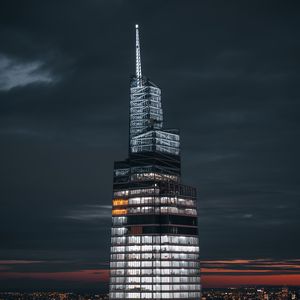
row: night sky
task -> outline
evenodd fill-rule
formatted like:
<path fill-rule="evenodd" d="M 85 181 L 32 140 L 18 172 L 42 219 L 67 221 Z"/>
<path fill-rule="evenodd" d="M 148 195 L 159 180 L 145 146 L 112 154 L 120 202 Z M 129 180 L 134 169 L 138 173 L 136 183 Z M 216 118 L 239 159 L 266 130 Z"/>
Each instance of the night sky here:
<path fill-rule="evenodd" d="M 135 71 L 134 59 L 135 41 L 134 24 L 138 23 L 140 27 L 143 74 L 161 87 L 165 121 L 165 127 L 180 128 L 183 172 L 183 182 L 197 187 L 203 286 L 220 286 L 246 284 L 300 284 L 300 174 L 300 120 L 299 116 L 300 106 L 300 5 L 298 1 L 138 1 L 132 0 L 38 1 L 0 1 L 0 238 L 0 290 L 15 289 L 98 289 L 106 292 L 108 273 L 113 161 L 126 158 L 128 145 L 129 78 Z"/>

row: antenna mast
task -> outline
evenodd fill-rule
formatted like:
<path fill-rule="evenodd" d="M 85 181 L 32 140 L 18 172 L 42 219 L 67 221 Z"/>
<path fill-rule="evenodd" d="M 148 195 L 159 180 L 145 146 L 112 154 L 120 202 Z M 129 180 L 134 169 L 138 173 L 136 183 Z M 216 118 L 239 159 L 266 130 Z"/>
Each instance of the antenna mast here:
<path fill-rule="evenodd" d="M 142 84 L 142 78 L 141 61 L 140 47 L 139 34 L 139 28 L 138 24 L 135 25 L 136 31 L 136 70 L 137 86 L 141 86 Z"/>

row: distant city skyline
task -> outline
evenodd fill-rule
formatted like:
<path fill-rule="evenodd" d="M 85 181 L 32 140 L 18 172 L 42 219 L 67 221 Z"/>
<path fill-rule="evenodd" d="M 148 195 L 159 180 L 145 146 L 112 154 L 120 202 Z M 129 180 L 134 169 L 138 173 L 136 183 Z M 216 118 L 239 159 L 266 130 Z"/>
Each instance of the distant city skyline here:
<path fill-rule="evenodd" d="M 129 76 L 135 73 L 134 38 L 134 25 L 139 24 L 144 36 L 142 47 L 143 72 L 160 85 L 162 91 L 164 119 L 170 128 L 180 128 L 182 161 L 182 175 L 187 183 L 197 188 L 198 196 L 201 272 L 202 287 L 219 287 L 249 285 L 300 285 L 300 242 L 298 238 L 300 225 L 299 185 L 300 151 L 299 87 L 300 67 L 299 54 L 300 6 L 298 2 L 185 1 L 181 0 L 141 2 L 125 0 L 68 2 L 10 0 L 0 2 L 0 153 L 0 238 L 0 290 L 47 289 L 86 289 L 108 291 L 113 161 L 124 159 L 128 153 Z"/>
<path fill-rule="evenodd" d="M 251 300 L 255 299 L 266 300 L 289 300 L 287 299 L 296 300 L 300 298 L 300 287 L 252 287 L 250 288 L 217 288 L 213 289 L 208 288 L 203 290 L 201 300 L 217 300 L 221 299 L 232 300 L 238 299 Z M 82 292 L 66 292 L 52 291 L 50 292 L 30 292 L 26 293 L 22 292 L 0 293 L 0 297 L 9 300 L 19 300 L 21 296 L 25 300 L 43 300 L 47 299 L 56 300 L 80 300 L 84 299 L 95 300 L 105 300 L 109 299 L 107 294 L 88 292 L 80 291 Z"/>

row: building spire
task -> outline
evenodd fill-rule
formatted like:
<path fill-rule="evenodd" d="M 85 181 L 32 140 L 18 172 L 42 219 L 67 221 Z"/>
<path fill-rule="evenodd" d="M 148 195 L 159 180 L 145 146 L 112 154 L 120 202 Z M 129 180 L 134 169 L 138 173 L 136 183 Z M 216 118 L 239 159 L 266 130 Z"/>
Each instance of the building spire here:
<path fill-rule="evenodd" d="M 140 47 L 139 34 L 139 28 L 138 24 L 135 25 L 136 31 L 136 70 L 137 86 L 141 86 L 142 82 L 142 78 L 141 61 Z"/>

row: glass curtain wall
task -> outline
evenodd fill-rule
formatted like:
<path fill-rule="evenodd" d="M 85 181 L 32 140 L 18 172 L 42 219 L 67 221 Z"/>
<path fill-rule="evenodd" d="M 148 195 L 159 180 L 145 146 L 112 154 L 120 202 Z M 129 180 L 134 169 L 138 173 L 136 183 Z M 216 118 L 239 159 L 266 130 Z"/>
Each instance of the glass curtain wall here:
<path fill-rule="evenodd" d="M 139 30 L 136 24 L 136 75 L 132 77 L 130 91 L 129 140 L 129 153 L 128 158 L 122 161 L 116 161 L 114 165 L 112 207 L 111 250 L 110 263 L 110 300 L 127 299 L 182 299 L 199 300 L 201 296 L 198 227 L 197 218 L 197 204 L 195 188 L 182 184 L 181 171 L 180 140 L 179 131 L 175 129 L 168 129 L 163 127 L 163 114 L 160 88 L 148 79 L 142 76 Z"/>

